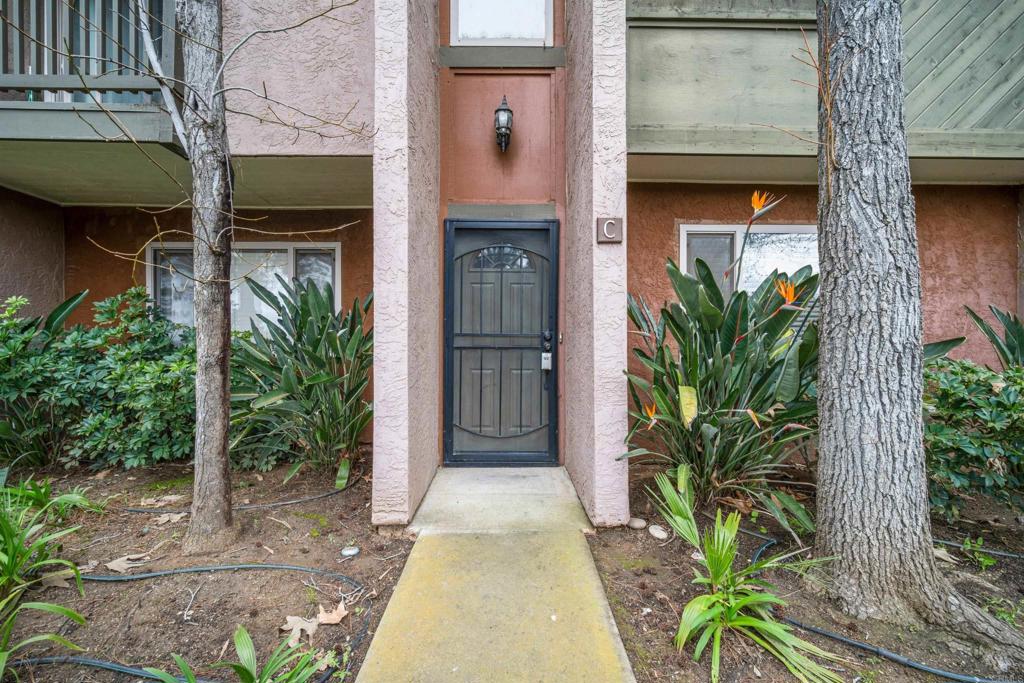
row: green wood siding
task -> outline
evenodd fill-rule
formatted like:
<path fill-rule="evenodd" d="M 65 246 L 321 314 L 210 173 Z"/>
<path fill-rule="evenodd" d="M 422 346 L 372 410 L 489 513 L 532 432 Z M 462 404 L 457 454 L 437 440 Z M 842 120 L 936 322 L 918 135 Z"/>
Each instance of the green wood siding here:
<path fill-rule="evenodd" d="M 652 154 L 725 154 L 803 156 L 815 153 L 816 97 L 814 70 L 801 62 L 805 34 L 812 51 L 818 48 L 813 26 L 813 2 L 806 0 L 629 0 L 628 80 L 630 152 Z M 912 156 L 941 158 L 1024 158 L 1024 3 L 1019 0 L 904 0 L 904 71 L 907 95 L 906 109 Z"/>

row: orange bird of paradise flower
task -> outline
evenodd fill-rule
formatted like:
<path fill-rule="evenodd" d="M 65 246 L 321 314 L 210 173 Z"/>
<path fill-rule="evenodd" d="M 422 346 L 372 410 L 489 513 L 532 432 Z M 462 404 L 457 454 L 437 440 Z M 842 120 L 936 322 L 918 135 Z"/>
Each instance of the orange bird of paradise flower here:
<path fill-rule="evenodd" d="M 774 201 L 774 195 L 766 191 L 764 192 L 758 192 L 756 189 L 753 193 L 751 200 L 751 205 L 755 212 L 760 211 L 768 204 Z"/>
<path fill-rule="evenodd" d="M 784 279 L 780 278 L 775 281 L 775 290 L 784 300 L 784 305 L 791 305 L 796 300 L 797 296 L 795 288 L 795 284 Z"/>
<path fill-rule="evenodd" d="M 657 421 L 655 417 L 656 409 L 656 405 L 652 403 L 651 405 L 644 404 L 643 409 L 649 420 L 648 427 L 645 429 L 650 430 Z"/>

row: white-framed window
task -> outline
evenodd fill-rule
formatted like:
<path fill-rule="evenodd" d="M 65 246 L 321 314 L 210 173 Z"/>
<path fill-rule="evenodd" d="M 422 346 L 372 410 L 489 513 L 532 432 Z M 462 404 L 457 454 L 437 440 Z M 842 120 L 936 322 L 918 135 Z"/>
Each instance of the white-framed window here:
<path fill-rule="evenodd" d="M 811 265 L 814 272 L 819 272 L 817 225 L 797 224 L 793 225 L 754 225 L 748 235 L 740 273 L 739 288 L 751 292 L 775 270 L 791 275 L 804 266 Z M 699 258 L 705 261 L 718 278 L 724 293 L 731 293 L 735 285 L 733 273 L 725 278 L 725 270 L 739 257 L 747 225 L 714 225 L 692 224 L 677 220 L 680 237 L 680 261 L 691 275 L 695 272 L 695 260 Z"/>
<path fill-rule="evenodd" d="M 282 291 L 277 275 L 287 280 L 311 281 L 323 288 L 327 283 L 332 287 L 334 310 L 340 310 L 341 294 L 341 252 L 339 243 L 281 242 L 237 242 L 232 245 L 231 274 L 231 315 L 233 330 L 249 330 L 253 321 L 259 324 L 258 314 L 273 319 L 274 314 L 254 293 L 244 278 L 250 278 L 275 293 Z M 188 242 L 152 244 L 147 249 L 147 288 L 156 305 L 166 318 L 179 324 L 194 325 L 193 244 Z"/>
<path fill-rule="evenodd" d="M 450 44 L 454 46 L 553 46 L 553 0 L 450 0 L 450 23 L 451 27 Z"/>

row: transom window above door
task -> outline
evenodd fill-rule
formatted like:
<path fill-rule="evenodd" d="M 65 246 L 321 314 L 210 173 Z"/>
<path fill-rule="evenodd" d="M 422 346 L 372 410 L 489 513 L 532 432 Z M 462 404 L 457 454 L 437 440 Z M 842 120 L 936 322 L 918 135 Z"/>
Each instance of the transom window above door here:
<path fill-rule="evenodd" d="M 451 31 L 450 42 L 452 46 L 553 46 L 553 0 L 451 0 Z"/>
<path fill-rule="evenodd" d="M 277 275 L 288 281 L 295 279 L 316 284 L 322 289 L 329 284 L 333 293 L 333 304 L 337 310 L 340 300 L 340 246 L 336 243 L 242 243 L 233 244 L 231 263 L 231 316 L 233 330 L 249 330 L 254 320 L 261 329 L 260 314 L 273 320 L 275 313 L 255 295 L 245 278 L 251 279 L 274 293 L 283 291 Z M 190 326 L 194 324 L 194 296 L 193 255 L 191 242 L 149 246 L 148 252 L 147 288 L 157 307 L 165 317 L 173 322 Z"/>
<path fill-rule="evenodd" d="M 810 265 L 815 273 L 819 271 L 817 230 L 815 225 L 754 225 L 748 236 L 740 273 L 739 287 L 746 291 L 754 291 L 774 270 L 791 275 L 801 268 Z M 686 272 L 695 274 L 695 262 L 697 258 L 704 260 L 719 279 L 723 292 L 727 295 L 735 289 L 734 274 L 725 277 L 726 270 L 739 258 L 747 225 L 707 225 L 689 224 L 677 221 L 680 232 L 680 263 L 685 264 Z"/>

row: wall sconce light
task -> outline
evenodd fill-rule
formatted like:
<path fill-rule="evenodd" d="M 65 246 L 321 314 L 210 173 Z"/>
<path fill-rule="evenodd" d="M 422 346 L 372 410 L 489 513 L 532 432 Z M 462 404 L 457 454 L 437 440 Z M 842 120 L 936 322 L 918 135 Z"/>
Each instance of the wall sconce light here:
<path fill-rule="evenodd" d="M 495 118 L 494 118 L 497 143 L 502 152 L 506 151 L 510 141 L 513 118 L 513 112 L 508 105 L 506 98 L 504 94 L 500 105 L 495 111 Z"/>

